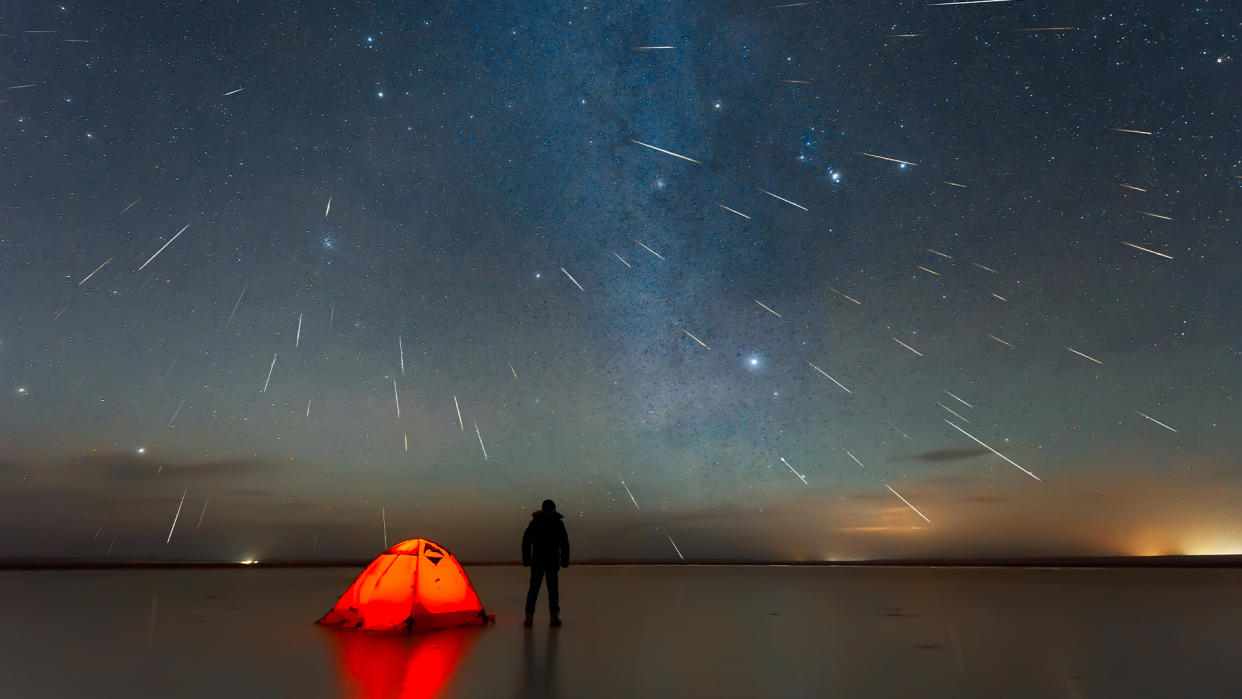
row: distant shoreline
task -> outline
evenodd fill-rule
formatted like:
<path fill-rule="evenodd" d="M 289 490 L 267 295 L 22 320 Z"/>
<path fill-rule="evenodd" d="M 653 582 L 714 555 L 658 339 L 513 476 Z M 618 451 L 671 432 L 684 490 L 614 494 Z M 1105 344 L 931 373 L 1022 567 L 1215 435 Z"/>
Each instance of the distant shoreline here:
<path fill-rule="evenodd" d="M 573 566 L 654 566 L 823 567 L 1025 568 L 1242 568 L 1242 555 L 1209 555 L 1199 556 L 1180 555 L 1176 556 L 1045 557 L 1035 558 L 975 559 L 890 559 L 843 561 L 773 561 L 739 560 L 668 561 L 656 560 L 595 560 L 575 562 Z M 371 561 L 360 559 L 259 561 L 252 563 L 226 561 L 114 561 L 83 559 L 50 559 L 0 559 L 0 570 L 114 570 L 175 569 L 292 568 L 365 567 Z M 465 567 L 498 566 L 519 566 L 517 561 L 462 561 Z"/>

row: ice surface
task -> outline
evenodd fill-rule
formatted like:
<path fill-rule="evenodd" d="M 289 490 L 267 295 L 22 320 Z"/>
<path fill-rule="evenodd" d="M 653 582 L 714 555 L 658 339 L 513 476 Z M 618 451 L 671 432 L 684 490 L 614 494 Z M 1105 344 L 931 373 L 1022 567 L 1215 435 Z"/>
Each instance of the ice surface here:
<path fill-rule="evenodd" d="M 355 569 L 151 570 L 0 573 L 5 620 L 0 635 L 0 695 L 7 697 L 366 697 L 545 697 L 1242 697 L 1242 666 L 1235 657 L 1242 618 L 1242 570 L 1180 570 L 690 567 L 574 567 L 561 573 L 564 628 L 549 630 L 543 598 L 533 630 L 520 627 L 525 571 L 514 566 L 467 569 L 496 626 L 407 638 L 334 631 L 313 624 L 358 573 Z"/>

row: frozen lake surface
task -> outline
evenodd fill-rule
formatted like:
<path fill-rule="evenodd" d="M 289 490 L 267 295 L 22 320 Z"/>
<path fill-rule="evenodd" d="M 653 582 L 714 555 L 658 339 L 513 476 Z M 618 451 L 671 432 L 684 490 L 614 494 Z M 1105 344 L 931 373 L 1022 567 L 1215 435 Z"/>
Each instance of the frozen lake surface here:
<path fill-rule="evenodd" d="M 797 567 L 572 567 L 561 574 L 564 628 L 548 629 L 544 598 L 533 630 L 520 627 L 526 571 L 517 567 L 478 567 L 466 569 L 496 625 L 406 638 L 329 630 L 313 624 L 360 571 L 346 568 L 0 572 L 5 620 L 0 635 L 0 694 L 13 697 L 364 697 L 1035 697 L 1242 697 L 1242 665 L 1236 657 L 1242 622 L 1242 570 L 859 568 Z"/>

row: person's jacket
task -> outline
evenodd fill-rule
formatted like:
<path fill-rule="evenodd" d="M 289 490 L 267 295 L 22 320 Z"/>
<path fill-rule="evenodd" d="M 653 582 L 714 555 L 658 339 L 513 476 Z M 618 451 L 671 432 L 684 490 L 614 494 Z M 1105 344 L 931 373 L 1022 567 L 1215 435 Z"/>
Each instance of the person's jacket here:
<path fill-rule="evenodd" d="M 535 511 L 522 537 L 522 557 L 523 565 L 550 568 L 569 566 L 569 544 L 567 532 L 563 522 L 563 516 L 556 511 Z"/>

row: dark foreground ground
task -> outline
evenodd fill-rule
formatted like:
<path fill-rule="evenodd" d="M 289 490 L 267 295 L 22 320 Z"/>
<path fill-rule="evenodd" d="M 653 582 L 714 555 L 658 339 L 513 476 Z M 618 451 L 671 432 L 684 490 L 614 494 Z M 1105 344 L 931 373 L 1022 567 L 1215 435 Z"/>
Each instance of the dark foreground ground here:
<path fill-rule="evenodd" d="M 326 630 L 312 623 L 351 582 L 358 569 L 29 571 L 0 572 L 0 696 L 10 697 L 426 697 L 1233 697 L 1242 696 L 1242 570 L 698 567 L 606 567 L 570 568 L 562 573 L 564 628 L 549 630 L 542 598 L 536 628 L 519 626 L 526 571 L 513 566 L 468 569 L 496 625 L 408 639 Z"/>

